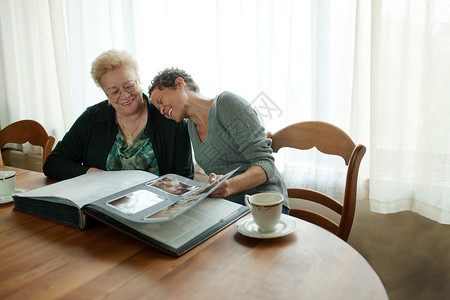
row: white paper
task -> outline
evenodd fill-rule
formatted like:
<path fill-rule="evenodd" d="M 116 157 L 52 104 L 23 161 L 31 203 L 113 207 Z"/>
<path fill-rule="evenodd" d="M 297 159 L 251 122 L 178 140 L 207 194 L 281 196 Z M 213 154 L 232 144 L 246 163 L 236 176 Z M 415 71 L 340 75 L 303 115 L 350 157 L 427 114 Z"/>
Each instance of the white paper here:
<path fill-rule="evenodd" d="M 159 177 L 151 173 L 145 171 L 133 170 L 123 170 L 121 171 L 100 171 L 84 174 L 69 180 L 62 181 L 20 194 L 21 197 L 38 198 L 60 198 L 68 200 L 72 202 L 79 208 L 83 207 L 84 205 L 134 186 L 140 183 L 144 183 Z"/>

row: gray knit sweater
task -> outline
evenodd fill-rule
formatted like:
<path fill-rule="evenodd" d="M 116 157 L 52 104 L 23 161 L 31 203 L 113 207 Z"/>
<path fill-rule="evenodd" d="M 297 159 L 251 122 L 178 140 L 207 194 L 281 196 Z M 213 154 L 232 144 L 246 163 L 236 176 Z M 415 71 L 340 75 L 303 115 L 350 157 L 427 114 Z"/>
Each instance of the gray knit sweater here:
<path fill-rule="evenodd" d="M 208 120 L 208 131 L 206 140 L 201 143 L 194 122 L 188 121 L 188 131 L 194 151 L 196 163 L 207 173 L 225 174 L 231 170 L 241 167 L 233 176 L 243 173 L 252 166 L 259 166 L 264 169 L 268 177 L 268 181 L 254 188 L 236 193 L 226 198 L 230 200 L 242 201 L 245 194 L 251 195 L 255 193 L 266 192 L 277 192 L 284 195 L 284 205 L 289 207 L 286 187 L 281 175 L 275 166 L 270 145 L 271 140 L 266 138 L 265 129 L 261 124 L 254 109 L 242 98 L 230 92 L 223 92 L 216 97 L 210 109 Z"/>

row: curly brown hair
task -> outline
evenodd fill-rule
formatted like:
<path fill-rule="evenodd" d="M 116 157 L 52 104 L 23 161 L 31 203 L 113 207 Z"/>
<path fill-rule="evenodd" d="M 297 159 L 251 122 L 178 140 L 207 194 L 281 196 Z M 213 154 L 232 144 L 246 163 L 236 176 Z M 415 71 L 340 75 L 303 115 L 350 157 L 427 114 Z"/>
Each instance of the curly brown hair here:
<path fill-rule="evenodd" d="M 167 68 L 159 72 L 153 79 L 149 88 L 149 96 L 156 87 L 160 90 L 167 87 L 169 88 L 176 89 L 177 84 L 175 82 L 176 78 L 181 77 L 184 81 L 189 89 L 190 90 L 195 92 L 199 92 L 200 90 L 198 86 L 193 79 L 192 76 L 183 70 L 177 68 L 171 67 L 173 68 Z"/>

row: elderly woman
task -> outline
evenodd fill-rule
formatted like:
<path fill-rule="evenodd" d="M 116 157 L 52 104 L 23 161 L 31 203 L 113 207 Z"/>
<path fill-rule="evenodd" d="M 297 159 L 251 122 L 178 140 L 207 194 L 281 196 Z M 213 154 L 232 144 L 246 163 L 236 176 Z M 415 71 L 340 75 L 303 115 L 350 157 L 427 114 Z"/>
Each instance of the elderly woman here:
<path fill-rule="evenodd" d="M 76 121 L 46 160 L 43 169 L 46 176 L 59 180 L 71 178 L 88 172 L 103 170 L 122 170 L 131 169 L 144 170 L 159 175 L 173 173 L 192 178 L 194 173 L 190 143 L 186 123 L 169 120 L 161 116 L 156 108 L 149 102 L 148 98 L 141 90 L 137 62 L 127 51 L 110 50 L 99 55 L 92 64 L 91 74 L 95 82 L 105 93 L 108 99 L 88 108 Z"/>
<path fill-rule="evenodd" d="M 196 161 L 203 170 L 208 173 L 211 181 L 219 174 L 224 174 L 240 166 L 234 177 L 227 180 L 212 193 L 210 197 L 219 197 L 243 204 L 244 195 L 262 192 L 279 192 L 284 196 L 283 211 L 287 213 L 289 209 L 287 191 L 281 175 L 275 166 L 269 139 L 266 138 L 265 131 L 258 118 L 256 113 L 244 99 L 230 92 L 222 92 L 214 98 L 206 97 L 199 93 L 199 88 L 190 75 L 181 69 L 169 68 L 159 73 L 153 80 L 149 90 L 153 105 L 168 119 L 178 122 L 183 122 L 187 117 L 189 135 L 193 148 Z"/>

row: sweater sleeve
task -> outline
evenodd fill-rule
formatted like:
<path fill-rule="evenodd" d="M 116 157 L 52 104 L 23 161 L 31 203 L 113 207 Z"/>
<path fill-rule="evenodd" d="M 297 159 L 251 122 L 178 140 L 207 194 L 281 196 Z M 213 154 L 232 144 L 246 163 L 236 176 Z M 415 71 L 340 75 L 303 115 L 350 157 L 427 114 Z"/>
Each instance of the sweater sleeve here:
<path fill-rule="evenodd" d="M 266 138 L 265 129 L 261 124 L 255 111 L 244 99 L 230 92 L 223 92 L 217 99 L 218 122 L 229 135 L 236 143 L 239 151 L 244 157 L 250 161 L 252 166 L 259 166 L 265 171 L 268 179 L 275 175 L 275 168 L 274 160 L 270 146 L 271 140 Z"/>
<path fill-rule="evenodd" d="M 76 176 L 84 174 L 90 167 L 82 165 L 83 157 L 83 152 L 88 134 L 89 122 L 89 118 L 88 111 L 85 111 L 76 121 L 51 153 L 47 158 L 44 164 L 43 169 L 45 175 L 53 179 L 62 180 L 75 177 Z"/>

